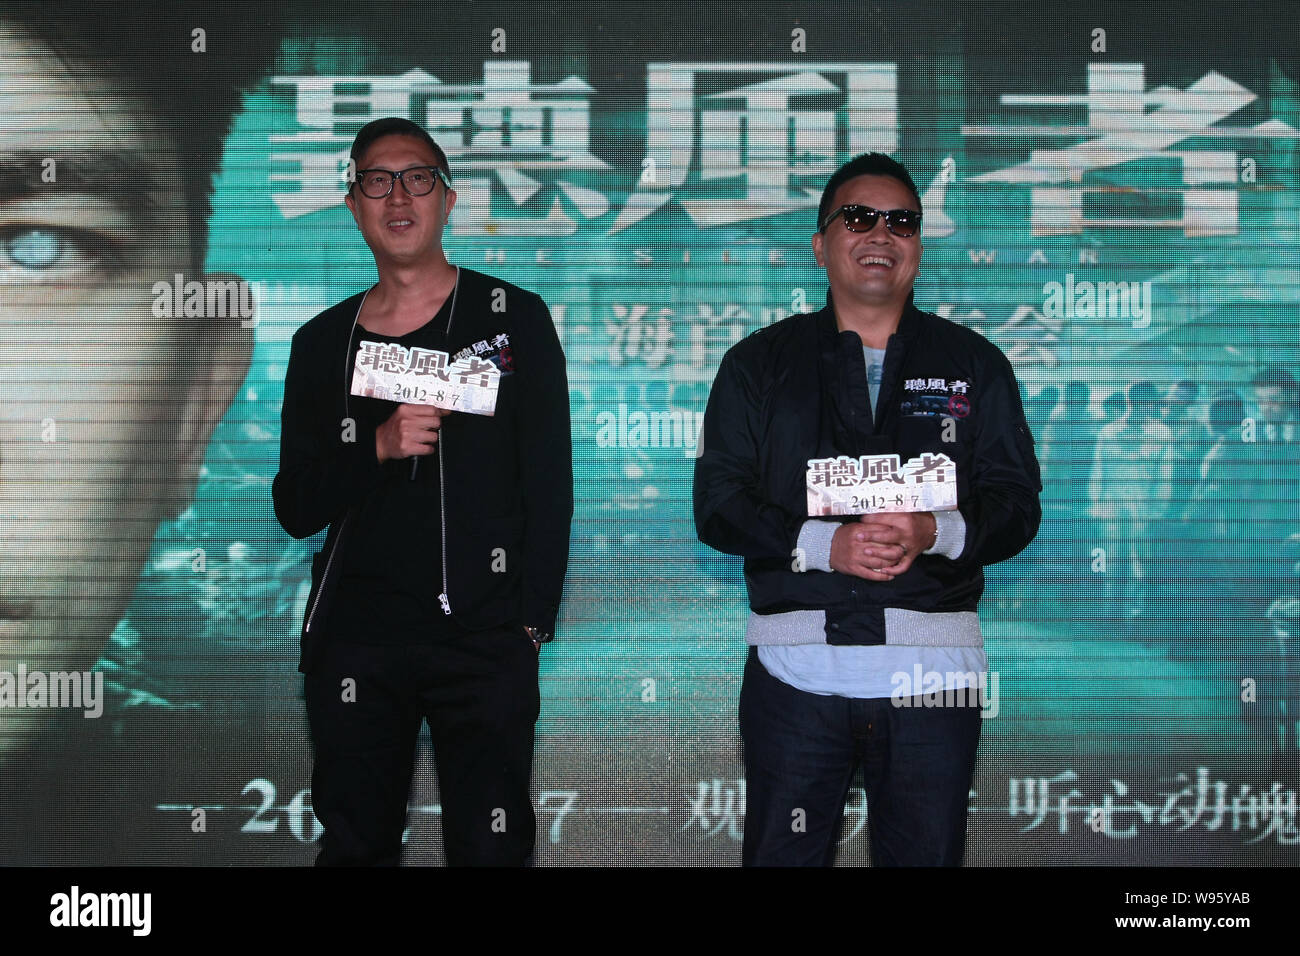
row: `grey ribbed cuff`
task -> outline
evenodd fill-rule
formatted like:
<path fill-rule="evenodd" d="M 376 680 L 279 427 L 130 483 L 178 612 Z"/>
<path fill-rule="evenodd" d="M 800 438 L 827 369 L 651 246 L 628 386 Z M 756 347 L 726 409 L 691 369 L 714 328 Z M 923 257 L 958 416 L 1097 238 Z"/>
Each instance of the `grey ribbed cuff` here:
<path fill-rule="evenodd" d="M 803 522 L 797 541 L 797 546 L 803 553 L 802 570 L 810 570 L 831 571 L 830 560 L 832 541 L 835 533 L 841 526 L 840 522 L 813 519 Z"/>
<path fill-rule="evenodd" d="M 936 520 L 937 537 L 934 545 L 922 553 L 935 554 L 955 560 L 960 556 L 964 549 L 966 534 L 966 521 L 959 510 L 933 512 Z"/>

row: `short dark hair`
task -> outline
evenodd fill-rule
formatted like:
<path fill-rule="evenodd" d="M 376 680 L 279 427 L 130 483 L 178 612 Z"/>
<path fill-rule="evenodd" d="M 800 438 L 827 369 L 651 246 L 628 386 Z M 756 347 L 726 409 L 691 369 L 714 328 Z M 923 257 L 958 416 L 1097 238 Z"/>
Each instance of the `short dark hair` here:
<path fill-rule="evenodd" d="M 1265 366 L 1257 371 L 1250 381 L 1251 386 L 1255 388 L 1268 387 L 1274 387 L 1283 389 L 1288 400 L 1294 400 L 1297 384 L 1295 379 L 1287 370 L 1274 366 Z"/>
<path fill-rule="evenodd" d="M 1241 423 L 1245 417 L 1245 407 L 1242 398 L 1231 390 L 1222 390 L 1215 395 L 1208 409 L 1207 419 L 1210 430 L 1215 435 L 1224 435 Z"/>
<path fill-rule="evenodd" d="M 819 232 L 825 219 L 833 210 L 832 204 L 837 189 L 849 180 L 865 175 L 874 175 L 894 178 L 907 188 L 915 200 L 918 211 L 923 211 L 920 195 L 912 178 L 904 166 L 896 160 L 883 153 L 873 152 L 859 155 L 843 164 L 831 177 L 826 184 L 818 208 L 817 225 Z"/>
<path fill-rule="evenodd" d="M 1139 381 L 1131 384 L 1127 392 L 1127 399 L 1129 407 L 1136 410 L 1153 411 L 1159 405 L 1160 399 L 1159 391 L 1154 384 L 1148 381 Z"/>
<path fill-rule="evenodd" d="M 371 121 L 361 128 L 356 135 L 350 151 L 350 156 L 354 168 L 360 163 L 360 159 L 375 142 L 384 137 L 394 135 L 413 137 L 425 143 L 435 154 L 437 164 L 450 181 L 451 175 L 446 154 L 423 127 L 407 118 L 397 117 L 386 117 Z M 353 184 L 349 182 L 349 192 Z"/>
<path fill-rule="evenodd" d="M 201 270 L 206 256 L 213 187 L 230 127 L 242 104 L 242 95 L 270 71 L 284 29 L 285 17 L 262 4 L 255 13 L 220 0 L 201 0 L 179 4 L 157 0 L 129 3 L 106 0 L 97 3 L 83 2 L 55 17 L 47 3 L 6 2 L 0 20 L 19 23 L 63 60 L 100 60 L 107 66 L 100 75 L 143 95 L 176 146 L 182 164 L 181 175 L 186 202 L 191 264 Z M 197 23 L 205 28 L 207 52 L 192 53 L 192 30 Z"/>

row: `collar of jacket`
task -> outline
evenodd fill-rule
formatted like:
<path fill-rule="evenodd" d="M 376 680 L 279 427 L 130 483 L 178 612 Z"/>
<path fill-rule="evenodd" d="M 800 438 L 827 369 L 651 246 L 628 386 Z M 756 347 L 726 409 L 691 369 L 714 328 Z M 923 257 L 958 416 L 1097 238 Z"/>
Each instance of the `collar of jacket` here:
<path fill-rule="evenodd" d="M 836 446 L 859 449 L 860 454 L 877 453 L 882 422 L 887 415 L 877 415 L 872 407 L 862 339 L 852 330 L 838 331 L 831 294 L 828 290 L 826 306 L 816 315 L 823 396 L 836 410 L 832 424 Z M 921 333 L 925 319 L 909 298 L 900 318 L 898 327 L 887 342 L 885 361 L 876 409 L 886 412 L 900 387 L 906 356 Z"/>
<path fill-rule="evenodd" d="M 916 308 L 913 299 L 910 295 L 902 313 L 897 330 L 891 335 L 887 345 L 887 352 L 894 347 L 896 339 L 900 340 L 904 347 L 910 345 L 920 333 L 925 314 Z M 823 340 L 823 348 L 826 348 L 825 338 L 845 338 L 851 341 L 856 339 L 860 349 L 863 345 L 856 333 L 849 335 L 848 331 L 842 332 L 838 331 L 834 308 L 832 293 L 828 288 L 826 299 L 826 305 L 818 314 L 818 328 Z"/>

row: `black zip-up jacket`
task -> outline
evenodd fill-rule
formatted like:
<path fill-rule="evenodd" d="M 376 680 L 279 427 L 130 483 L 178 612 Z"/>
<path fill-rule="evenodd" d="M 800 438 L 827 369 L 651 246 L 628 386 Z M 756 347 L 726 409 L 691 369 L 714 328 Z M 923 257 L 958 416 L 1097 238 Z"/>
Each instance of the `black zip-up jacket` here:
<path fill-rule="evenodd" d="M 553 633 L 566 572 L 573 505 L 571 430 L 565 360 L 548 308 L 539 296 L 507 282 L 462 267 L 444 349 L 453 356 L 476 343 L 508 338 L 509 358 L 501 375 L 494 417 L 454 412 L 443 419 L 436 453 L 421 459 L 420 467 L 441 468 L 444 584 L 431 579 L 431 594 L 446 593 L 452 618 L 472 631 L 513 623 Z M 301 671 L 310 671 L 320 641 L 328 635 L 329 607 L 341 570 L 340 553 L 347 545 L 349 512 L 382 478 L 373 432 L 350 421 L 351 338 L 366 334 L 355 322 L 364 293 L 359 293 L 317 315 L 294 333 L 285 381 L 279 470 L 272 489 L 276 517 L 288 534 L 301 539 L 330 526 L 324 545 L 312 562 L 312 585 L 303 622 Z"/>
<path fill-rule="evenodd" d="M 713 384 L 702 429 L 694 479 L 694 508 L 698 539 L 721 552 L 742 556 L 750 606 L 758 615 L 800 610 L 826 610 L 828 644 L 885 644 L 885 607 L 925 612 L 975 611 L 983 589 L 982 567 L 1015 556 L 1034 538 L 1040 521 L 1040 474 L 1013 370 L 1002 352 L 978 333 L 908 305 L 887 346 L 876 419 L 872 413 L 862 343 L 856 332 L 839 332 L 828 295 L 828 305 L 817 313 L 793 315 L 742 340 L 726 353 Z M 807 515 L 806 470 L 809 459 L 897 453 L 903 462 L 924 452 L 944 452 L 956 463 L 958 507 L 966 523 L 965 546 L 956 560 L 933 554 L 919 555 L 907 572 L 888 582 L 872 582 L 833 571 L 797 570 L 796 542 Z"/>

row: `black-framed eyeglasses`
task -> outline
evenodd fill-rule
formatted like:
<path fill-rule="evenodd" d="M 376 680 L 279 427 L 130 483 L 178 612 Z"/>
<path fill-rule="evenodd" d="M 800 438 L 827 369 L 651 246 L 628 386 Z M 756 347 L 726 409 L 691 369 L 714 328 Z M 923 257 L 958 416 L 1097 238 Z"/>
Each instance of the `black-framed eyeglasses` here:
<path fill-rule="evenodd" d="M 451 189 L 450 180 L 442 170 L 434 166 L 415 166 L 399 171 L 394 171 L 378 168 L 357 170 L 355 180 L 362 193 L 369 198 L 376 199 L 387 197 L 394 187 L 394 182 L 400 180 L 407 193 L 412 196 L 421 196 L 429 194 L 435 188 L 437 181 L 441 180 L 447 189 Z"/>
<path fill-rule="evenodd" d="M 870 232 L 875 226 L 878 219 L 883 216 L 887 230 L 897 236 L 905 238 L 914 236 L 920 228 L 923 214 L 919 211 L 905 209 L 879 210 L 868 206 L 856 204 L 848 204 L 840 207 L 833 212 L 820 224 L 819 231 L 823 232 L 837 216 L 843 215 L 845 226 L 849 231 L 863 233 Z"/>

